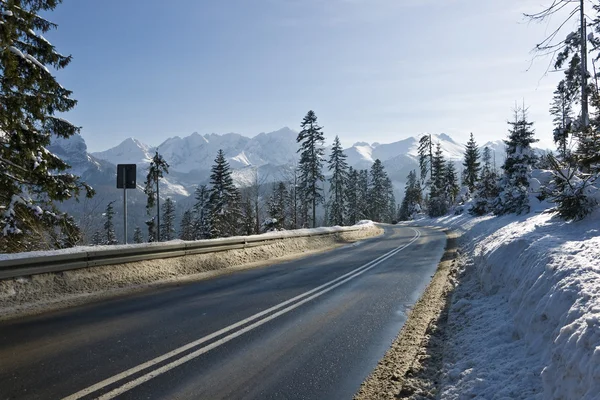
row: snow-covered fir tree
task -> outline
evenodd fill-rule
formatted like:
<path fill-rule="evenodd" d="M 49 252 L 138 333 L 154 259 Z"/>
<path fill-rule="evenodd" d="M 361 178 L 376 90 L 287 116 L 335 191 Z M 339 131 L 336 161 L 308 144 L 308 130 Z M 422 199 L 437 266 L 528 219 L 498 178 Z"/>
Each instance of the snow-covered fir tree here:
<path fill-rule="evenodd" d="M 493 203 L 499 194 L 498 177 L 492 164 L 491 157 L 491 150 L 486 146 L 483 150 L 482 159 L 483 163 L 480 176 L 475 189 L 472 206 L 469 211 L 471 214 L 479 216 L 487 214 L 493 211 Z"/>
<path fill-rule="evenodd" d="M 226 159 L 223 150 L 219 150 L 214 164 L 211 169 L 210 182 L 211 186 L 209 198 L 210 212 L 209 216 L 211 231 L 210 235 L 212 238 L 234 236 L 238 231 L 239 225 L 241 218 L 240 204 L 241 200 L 240 193 L 233 183 L 229 164 Z"/>
<path fill-rule="evenodd" d="M 432 166 L 430 190 L 429 195 L 428 212 L 430 217 L 438 217 L 448 213 L 448 199 L 446 191 L 446 163 L 441 149 L 441 145 L 437 143 L 435 152 L 432 159 Z"/>
<path fill-rule="evenodd" d="M 347 156 L 344 153 L 338 136 L 336 135 L 332 148 L 330 157 L 328 161 L 328 168 L 332 175 L 329 181 L 331 185 L 330 188 L 329 212 L 328 225 L 337 225 L 342 226 L 344 222 L 345 201 L 346 197 L 345 188 L 348 178 L 348 165 L 346 161 Z"/>
<path fill-rule="evenodd" d="M 113 205 L 114 201 L 110 201 L 107 205 L 104 215 L 105 221 L 103 226 L 104 228 L 104 243 L 102 244 L 109 245 L 115 245 L 118 243 L 116 237 L 113 220 L 114 214 L 114 210 Z"/>
<path fill-rule="evenodd" d="M 401 221 L 408 221 L 414 219 L 415 214 L 421 212 L 422 193 L 418 177 L 417 176 L 416 171 L 412 170 L 407 177 L 407 182 L 405 186 L 405 193 L 398 212 L 398 219 Z"/>
<path fill-rule="evenodd" d="M 69 138 L 79 132 L 80 128 L 57 116 L 70 110 L 76 105 L 76 100 L 71 98 L 72 92 L 60 85 L 47 66 L 57 70 L 67 67 L 72 57 L 63 55 L 41 35 L 58 26 L 44 18 L 60 3 L 53 0 L 22 1 L 0 1 L 0 74 L 1 78 L 0 93 L 1 100 L 0 105 L 0 253 L 49 249 L 72 246 L 79 242 L 81 235 L 73 219 L 56 208 L 54 201 L 63 201 L 79 196 L 83 190 L 89 198 L 93 195 L 93 190 L 72 173 L 66 172 L 69 166 L 57 156 L 46 150 L 53 137 Z"/>
<path fill-rule="evenodd" d="M 188 241 L 190 240 L 194 240 L 194 221 L 193 214 L 192 210 L 188 209 L 183 213 L 180 224 L 179 239 Z"/>
<path fill-rule="evenodd" d="M 206 239 L 210 237 L 210 208 L 209 199 L 210 193 L 208 187 L 205 185 L 199 185 L 195 191 L 195 202 L 193 206 L 193 240 Z"/>
<path fill-rule="evenodd" d="M 471 133 L 470 138 L 465 147 L 463 166 L 464 166 L 462 184 L 468 188 L 470 194 L 475 191 L 475 186 L 478 180 L 481 167 L 479 166 L 481 165 L 479 160 L 480 156 L 479 149 L 474 139 L 473 133 Z"/>
<path fill-rule="evenodd" d="M 358 198 L 359 195 L 358 190 L 359 189 L 358 184 L 359 176 L 358 171 L 351 167 L 349 167 L 348 173 L 348 177 L 344 195 L 346 199 L 345 208 L 345 220 L 348 225 L 353 225 L 360 220 Z"/>
<path fill-rule="evenodd" d="M 297 152 L 300 152 L 299 171 L 299 187 L 301 191 L 301 198 L 304 206 L 303 213 L 305 218 L 309 217 L 308 212 L 312 208 L 312 215 L 310 219 L 313 227 L 316 227 L 316 210 L 317 204 L 321 203 L 323 199 L 321 183 L 325 178 L 322 171 L 323 167 L 324 151 L 323 147 L 325 139 L 321 128 L 317 123 L 317 116 L 311 109 L 304 118 L 301 124 L 301 130 L 298 135 L 297 142 L 301 144 Z"/>
<path fill-rule="evenodd" d="M 500 184 L 501 190 L 496 202 L 494 212 L 499 215 L 509 213 L 517 213 L 515 214 L 528 213 L 530 210 L 529 197 L 529 191 L 531 171 L 537 160 L 537 156 L 532 148 L 532 144 L 538 141 L 534 137 L 533 122 L 528 122 L 527 111 L 524 107 L 515 109 L 514 117 L 514 121 L 508 122 L 510 126 L 508 139 L 505 140 L 506 150 L 506 159 L 502 167 L 503 171 Z"/>
<path fill-rule="evenodd" d="M 138 227 L 136 227 L 134 231 L 133 239 L 134 243 L 139 244 L 144 242 L 144 240 L 142 232 L 140 228 Z"/>
<path fill-rule="evenodd" d="M 167 197 L 162 207 L 162 216 L 160 228 L 160 241 L 169 241 L 175 239 L 176 235 L 175 230 L 175 204 L 173 200 L 169 197 Z"/>
<path fill-rule="evenodd" d="M 156 151 L 149 165 L 148 171 L 144 185 L 144 192 L 147 196 L 147 200 L 146 209 L 148 216 L 152 216 L 147 222 L 149 242 L 159 241 L 160 237 L 160 202 L 159 183 L 160 179 L 164 177 L 164 174 L 168 174 L 169 163 Z M 156 206 L 156 211 L 153 217 L 153 210 L 154 206 Z"/>

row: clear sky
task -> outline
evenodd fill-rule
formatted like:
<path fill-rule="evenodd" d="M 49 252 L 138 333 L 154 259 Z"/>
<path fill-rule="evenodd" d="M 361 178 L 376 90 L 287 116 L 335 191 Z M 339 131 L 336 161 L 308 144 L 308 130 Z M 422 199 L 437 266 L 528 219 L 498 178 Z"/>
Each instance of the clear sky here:
<path fill-rule="evenodd" d="M 109 0 L 96 1 L 66 0 L 47 16 L 60 27 L 46 35 L 61 53 L 74 55 L 73 63 L 57 74 L 62 85 L 72 90 L 79 105 L 65 117 L 84 128 L 82 133 L 91 151 L 104 150 L 132 136 L 154 146 L 173 135 L 236 132 L 250 136 L 288 126 L 296 130 L 308 109 L 314 109 L 329 141 L 338 134 L 346 147 L 356 141 L 391 142 L 424 132 L 446 133 L 463 142 L 472 131 L 479 142 L 504 138 L 515 101 L 526 101 L 538 135 L 545 145 L 551 146 L 551 119 L 548 113 L 552 92 L 562 73 L 544 75 L 549 59 L 532 62 L 531 50 L 555 24 L 528 24 L 521 13 L 538 11 L 548 0 Z"/>

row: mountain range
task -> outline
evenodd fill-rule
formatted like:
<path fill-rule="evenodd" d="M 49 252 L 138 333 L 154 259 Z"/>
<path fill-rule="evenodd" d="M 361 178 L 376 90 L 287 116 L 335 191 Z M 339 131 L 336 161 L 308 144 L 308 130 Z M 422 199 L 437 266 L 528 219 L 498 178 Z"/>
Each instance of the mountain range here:
<path fill-rule="evenodd" d="M 137 167 L 137 190 L 128 190 L 129 218 L 135 221 L 134 227 L 142 225 L 145 218 L 145 197 L 143 193 L 143 184 L 151 158 L 157 150 L 170 165 L 169 172 L 160 183 L 161 197 L 172 197 L 182 209 L 187 208 L 193 203 L 193 194 L 196 187 L 209 182 L 210 170 L 219 149 L 223 150 L 230 164 L 235 184 L 242 187 L 257 183 L 267 190 L 272 182 L 292 180 L 295 167 L 299 158 L 296 140 L 298 133 L 287 127 L 270 133 L 261 133 L 251 138 L 235 133 L 221 135 L 193 133 L 184 137 L 175 136 L 166 140 L 158 146 L 152 146 L 134 138 L 128 138 L 118 145 L 105 151 L 89 153 L 84 139 L 79 134 L 68 139 L 54 138 L 48 149 L 62 158 L 72 167 L 72 171 L 95 188 L 97 194 L 92 201 L 86 200 L 81 203 L 67 202 L 63 207 L 80 218 L 92 218 L 91 213 L 101 215 L 101 211 L 109 201 L 122 201 L 122 190 L 116 189 L 116 165 L 136 163 Z M 349 165 L 356 169 L 368 169 L 376 159 L 380 159 L 393 183 L 397 200 L 402 198 L 405 179 L 410 171 L 418 168 L 418 137 L 411 137 L 387 144 L 359 142 L 344 150 Z M 440 144 L 446 159 L 454 161 L 460 171 L 463 157 L 464 145 L 455 141 L 448 134 L 432 134 L 432 141 Z M 489 146 L 495 153 L 498 166 L 504 161 L 504 142 L 499 141 L 485 143 L 480 147 Z M 97 221 L 90 221 L 89 225 L 97 225 Z M 324 149 L 328 158 L 330 148 Z"/>

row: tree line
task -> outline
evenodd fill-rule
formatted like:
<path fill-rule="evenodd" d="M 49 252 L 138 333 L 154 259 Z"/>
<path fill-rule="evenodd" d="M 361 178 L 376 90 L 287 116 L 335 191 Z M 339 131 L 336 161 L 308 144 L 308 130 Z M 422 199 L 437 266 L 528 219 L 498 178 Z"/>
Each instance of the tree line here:
<path fill-rule="evenodd" d="M 299 146 L 300 160 L 291 180 L 273 182 L 270 192 L 263 199 L 258 193 L 258 187 L 239 188 L 234 185 L 230 167 L 224 152 L 219 150 L 211 168 L 209 185 L 199 185 L 195 191 L 193 206 L 182 213 L 178 226 L 176 222 L 175 202 L 168 196 L 160 208 L 159 180 L 168 174 L 169 164 L 157 151 L 150 163 L 144 186 L 147 197 L 146 210 L 149 218 L 146 222 L 146 235 L 139 226 L 134 231 L 134 243 L 174 240 L 178 238 L 184 240 L 195 240 L 255 234 L 276 230 L 307 228 L 317 226 L 352 225 L 364 219 L 390 223 L 396 219 L 396 205 L 392 184 L 380 160 L 376 160 L 370 169 L 358 170 L 348 166 L 339 137 L 335 137 L 329 158 L 325 157 L 323 128 L 318 125 L 316 114 L 311 109 L 304 118 L 297 139 Z M 94 233 L 93 244 L 117 244 L 113 221 L 113 202 L 109 202 L 105 210 L 103 230 Z M 330 174 L 328 192 L 324 193 L 325 173 Z M 325 215 L 318 222 L 317 209 L 321 205 Z"/>

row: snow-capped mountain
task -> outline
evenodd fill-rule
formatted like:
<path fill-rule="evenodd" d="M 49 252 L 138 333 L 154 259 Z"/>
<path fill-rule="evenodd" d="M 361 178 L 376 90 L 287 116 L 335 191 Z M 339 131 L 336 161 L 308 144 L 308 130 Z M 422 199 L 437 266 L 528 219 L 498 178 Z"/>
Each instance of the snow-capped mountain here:
<path fill-rule="evenodd" d="M 128 138 L 116 147 L 101 152 L 91 153 L 95 157 L 107 161 L 115 165 L 120 164 L 136 163 L 137 164 L 149 164 L 154 152 L 154 148 L 145 144 L 138 140 L 133 138 Z"/>
<path fill-rule="evenodd" d="M 156 149 L 160 149 L 160 153 L 170 165 L 170 170 L 184 174 L 204 172 L 210 170 L 219 149 L 223 150 L 232 168 L 237 169 L 251 166 L 276 165 L 282 165 L 292 163 L 296 160 L 296 139 L 297 133 L 288 128 L 284 128 L 275 132 L 263 133 L 251 138 L 234 133 L 219 135 L 215 133 L 202 135 L 194 133 L 186 137 L 175 136 L 166 140 L 157 147 L 153 147 L 131 137 L 115 147 L 102 152 L 92 153 L 95 157 L 108 161 L 114 164 L 123 163 L 135 163 L 142 166 L 148 165 Z"/>

